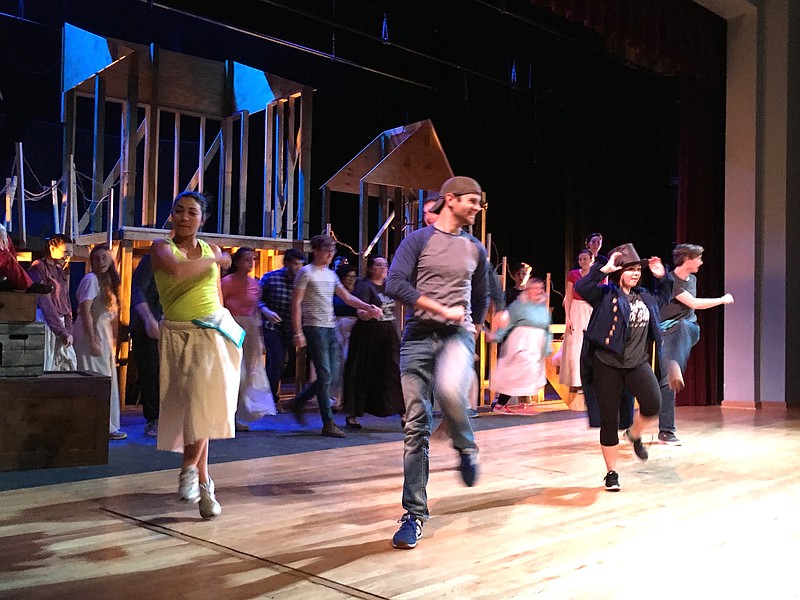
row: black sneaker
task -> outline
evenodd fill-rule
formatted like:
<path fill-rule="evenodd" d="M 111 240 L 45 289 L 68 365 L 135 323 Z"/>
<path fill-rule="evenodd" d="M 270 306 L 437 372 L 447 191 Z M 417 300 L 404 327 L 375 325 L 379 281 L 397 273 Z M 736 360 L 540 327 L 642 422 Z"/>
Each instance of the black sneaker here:
<path fill-rule="evenodd" d="M 606 491 L 613 492 L 620 491 L 621 487 L 619 481 L 619 476 L 616 471 L 610 470 L 606 475 L 604 480 L 605 486 Z"/>
<path fill-rule="evenodd" d="M 658 434 L 658 439 L 660 443 L 670 445 L 681 446 L 681 441 L 677 437 L 674 432 L 665 432 L 663 431 Z"/>
<path fill-rule="evenodd" d="M 402 524 L 393 537 L 392 542 L 393 547 L 399 549 L 413 549 L 417 544 L 417 542 L 422 536 L 423 521 L 409 513 L 405 513 L 398 522 Z"/>
<path fill-rule="evenodd" d="M 637 457 L 643 461 L 647 461 L 649 456 L 648 451 L 643 442 L 641 437 L 634 439 L 631 434 L 629 428 L 625 432 L 626 439 L 632 443 L 633 449 Z"/>
<path fill-rule="evenodd" d="M 478 449 L 474 449 L 460 452 L 460 463 L 459 468 L 464 484 L 469 487 L 474 486 L 478 478 Z"/>

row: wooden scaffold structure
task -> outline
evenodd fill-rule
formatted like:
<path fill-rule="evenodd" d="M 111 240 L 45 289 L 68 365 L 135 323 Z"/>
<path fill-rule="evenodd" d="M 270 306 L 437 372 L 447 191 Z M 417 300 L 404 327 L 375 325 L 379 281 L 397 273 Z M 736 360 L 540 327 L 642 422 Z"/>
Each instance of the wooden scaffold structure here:
<path fill-rule="evenodd" d="M 65 231 L 80 249 L 105 241 L 114 251 L 121 278 L 119 373 L 121 382 L 125 382 L 128 347 L 126 334 L 130 316 L 130 280 L 139 256 L 147 252 L 153 240 L 168 236 L 167 221 L 172 198 L 182 191 L 199 190 L 212 200 L 215 218 L 208 219 L 202 237 L 228 249 L 247 246 L 257 249 L 256 275 L 274 268 L 281 253 L 291 247 L 308 251 L 312 88 L 233 61 L 220 62 L 164 50 L 153 44 L 145 46 L 99 36 L 67 24 L 63 31 L 62 96 L 63 149 L 63 194 L 67 200 Z M 83 190 L 87 200 L 82 207 L 77 176 L 81 167 L 91 171 L 91 191 Z M 92 122 L 91 146 L 80 136 L 80 119 Z M 260 224 L 254 217 L 253 196 L 260 196 Z M 118 153 L 107 144 L 119 139 Z M 110 169 L 108 156 L 117 157 Z M 250 135 L 251 128 L 258 131 L 264 135 Z"/>

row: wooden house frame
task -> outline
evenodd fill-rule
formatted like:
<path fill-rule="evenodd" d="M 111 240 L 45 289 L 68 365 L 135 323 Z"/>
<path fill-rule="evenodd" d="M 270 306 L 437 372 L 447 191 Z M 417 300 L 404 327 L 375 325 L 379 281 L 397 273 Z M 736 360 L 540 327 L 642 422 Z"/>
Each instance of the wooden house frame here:
<path fill-rule="evenodd" d="M 63 154 L 62 192 L 66 198 L 65 233 L 73 239 L 80 255 L 91 245 L 105 241 L 114 251 L 121 277 L 120 328 L 126 333 L 130 317 L 130 282 L 137 255 L 146 252 L 153 240 L 167 236 L 166 223 L 158 224 L 159 207 L 162 215 L 167 213 L 173 197 L 185 189 L 209 192 L 208 175 L 216 176 L 216 219 L 207 222 L 201 237 L 228 249 L 245 246 L 257 249 L 256 275 L 276 267 L 279 255 L 291 246 L 308 252 L 309 229 L 312 102 L 313 89 L 233 61 L 220 62 L 164 50 L 153 44 L 145 46 L 98 36 L 67 24 L 63 31 L 62 94 Z M 88 209 L 81 215 L 76 172 L 76 147 L 78 104 L 89 99 L 92 108 L 91 199 Z M 261 176 L 261 224 L 254 232 L 247 222 L 248 190 L 256 184 L 248 169 L 254 140 L 250 136 L 250 118 L 263 110 L 263 156 Z M 112 102 L 121 105 L 119 160 L 110 168 L 104 163 L 106 139 L 117 133 L 107 131 L 106 111 Z M 161 124 L 163 117 L 173 122 L 171 187 L 161 183 L 163 131 Z M 191 119 L 199 132 L 196 154 L 188 155 L 181 147 L 181 122 Z M 122 334 L 119 357 L 121 382 L 125 382 L 128 346 Z M 188 181 L 181 178 L 181 165 L 197 165 Z M 208 170 L 214 160 L 220 164 L 216 174 Z"/>

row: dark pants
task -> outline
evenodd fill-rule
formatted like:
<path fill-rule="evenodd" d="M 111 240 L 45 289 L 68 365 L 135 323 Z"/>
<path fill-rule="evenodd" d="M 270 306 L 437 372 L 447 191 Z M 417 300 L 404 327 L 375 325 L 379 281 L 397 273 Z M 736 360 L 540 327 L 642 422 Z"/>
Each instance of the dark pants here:
<path fill-rule="evenodd" d="M 595 357 L 592 364 L 593 370 L 593 383 L 597 397 L 600 413 L 601 422 L 600 433 L 600 443 L 604 446 L 616 446 L 619 442 L 619 414 L 623 388 L 627 388 L 638 399 L 641 416 L 650 417 L 658 415 L 660 407 L 661 395 L 658 380 L 647 362 L 631 369 L 611 367 L 603 363 Z"/>
<path fill-rule="evenodd" d="M 263 329 L 266 355 L 266 372 L 274 398 L 277 404 L 279 398 L 280 382 L 287 365 L 287 361 L 294 361 L 295 357 L 295 349 L 292 343 L 291 335 L 280 331 L 268 329 Z"/>
<path fill-rule="evenodd" d="M 159 419 L 159 367 L 158 340 L 150 338 L 144 331 L 132 329 L 131 334 L 133 345 L 133 356 L 136 362 L 140 395 L 140 400 L 143 410 L 143 415 L 147 422 Z"/>

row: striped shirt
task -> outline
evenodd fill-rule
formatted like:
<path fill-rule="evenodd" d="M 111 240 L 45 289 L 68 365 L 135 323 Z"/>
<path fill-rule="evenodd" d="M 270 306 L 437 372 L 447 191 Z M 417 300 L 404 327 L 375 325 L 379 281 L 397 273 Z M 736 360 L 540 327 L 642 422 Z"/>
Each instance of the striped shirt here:
<path fill-rule="evenodd" d="M 337 275 L 331 269 L 310 264 L 300 268 L 295 279 L 295 289 L 304 291 L 302 302 L 302 321 L 304 326 L 335 328 L 335 318 L 333 308 L 333 296 L 337 287 L 342 285 Z"/>

